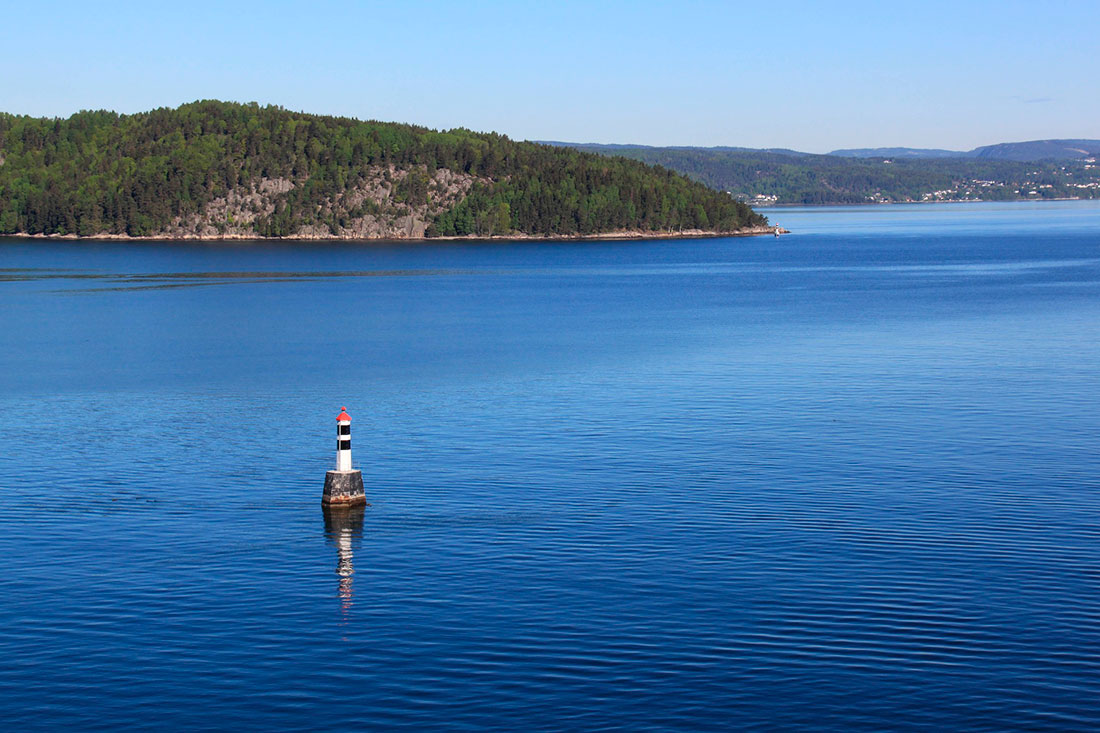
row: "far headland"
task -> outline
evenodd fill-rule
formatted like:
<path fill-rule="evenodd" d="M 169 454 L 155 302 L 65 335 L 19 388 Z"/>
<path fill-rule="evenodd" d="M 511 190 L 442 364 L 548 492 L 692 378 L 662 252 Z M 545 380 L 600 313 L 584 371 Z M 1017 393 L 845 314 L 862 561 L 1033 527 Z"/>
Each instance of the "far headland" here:
<path fill-rule="evenodd" d="M 894 147 L 835 150 L 827 154 L 813 154 L 782 148 L 757 149 L 728 147 L 654 147 L 641 145 L 548 143 L 611 156 L 626 157 L 676 170 L 753 206 L 1032 201 L 1100 198 L 1100 140 L 1062 139 L 995 144 L 964 151 Z"/>

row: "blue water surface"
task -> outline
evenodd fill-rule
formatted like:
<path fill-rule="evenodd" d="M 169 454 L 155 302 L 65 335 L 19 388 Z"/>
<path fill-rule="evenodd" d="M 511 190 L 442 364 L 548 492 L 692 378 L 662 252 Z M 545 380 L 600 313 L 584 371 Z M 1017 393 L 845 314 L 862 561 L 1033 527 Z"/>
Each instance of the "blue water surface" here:
<path fill-rule="evenodd" d="M 449 728 L 546 729 L 1097 730 L 1100 717 L 1100 205 L 1086 202 L 768 210 L 791 236 L 641 242 L 374 244 L 340 243 L 127 243 L 0 240 L 0 730 Z M 335 457 L 335 416 L 345 404 L 353 418 L 353 453 L 371 501 L 365 512 L 322 512 L 321 484 Z"/>

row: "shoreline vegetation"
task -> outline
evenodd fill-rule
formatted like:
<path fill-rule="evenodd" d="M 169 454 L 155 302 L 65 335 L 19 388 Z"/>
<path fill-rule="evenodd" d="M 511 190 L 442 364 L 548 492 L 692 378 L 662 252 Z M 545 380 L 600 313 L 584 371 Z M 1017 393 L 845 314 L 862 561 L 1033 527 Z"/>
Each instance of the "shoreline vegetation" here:
<path fill-rule="evenodd" d="M 117 240 L 236 239 L 359 240 L 656 238 L 768 233 L 774 229 L 748 205 L 667 168 L 462 129 L 440 131 L 410 125 L 292 112 L 276 106 L 203 101 L 126 116 L 106 111 L 83 111 L 65 119 L 0 114 L 0 234 Z"/>
<path fill-rule="evenodd" d="M 791 233 L 789 229 L 770 225 L 754 226 L 726 232 L 695 229 L 666 232 L 631 230 L 612 231 L 581 235 L 546 235 L 515 233 L 482 236 L 476 235 L 384 238 L 376 237 L 356 238 L 344 236 L 270 237 L 243 235 L 150 235 L 138 236 L 105 233 L 87 236 L 71 234 L 12 233 L 0 234 L 0 238 L 60 241 L 119 241 L 152 242 L 191 241 L 290 242 L 327 241 L 368 242 L 407 242 L 520 241 L 539 241 L 554 242 L 683 239 L 695 239 L 760 236 Z"/>

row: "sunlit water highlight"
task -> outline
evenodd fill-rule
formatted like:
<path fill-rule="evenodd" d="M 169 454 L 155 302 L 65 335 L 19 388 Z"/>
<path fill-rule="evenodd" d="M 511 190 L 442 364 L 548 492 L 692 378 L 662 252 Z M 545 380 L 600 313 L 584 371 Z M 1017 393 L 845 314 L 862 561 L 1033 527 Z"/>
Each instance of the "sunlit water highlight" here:
<path fill-rule="evenodd" d="M 771 219 L 795 231 L 790 237 L 633 243 L 381 245 L 0 242 L 0 725 L 3 729 L 412 727 L 550 729 L 1097 729 L 1100 715 L 1100 207 L 1087 203 L 772 210 Z M 342 404 L 353 414 L 353 449 L 372 503 L 363 514 L 322 514 L 319 495 L 335 449 L 334 418 Z"/>

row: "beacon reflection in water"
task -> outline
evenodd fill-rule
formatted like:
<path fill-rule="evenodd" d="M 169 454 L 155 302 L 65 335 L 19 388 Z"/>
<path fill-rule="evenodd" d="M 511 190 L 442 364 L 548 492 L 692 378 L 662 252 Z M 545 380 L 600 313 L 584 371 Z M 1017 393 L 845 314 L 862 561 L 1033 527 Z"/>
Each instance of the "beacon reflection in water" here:
<path fill-rule="evenodd" d="M 335 546 L 337 553 L 337 561 L 336 572 L 339 577 L 339 592 L 342 615 L 347 616 L 353 601 L 353 550 L 358 545 L 362 535 L 365 509 L 364 505 L 354 506 L 334 506 L 324 505 L 323 511 L 326 539 Z"/>

